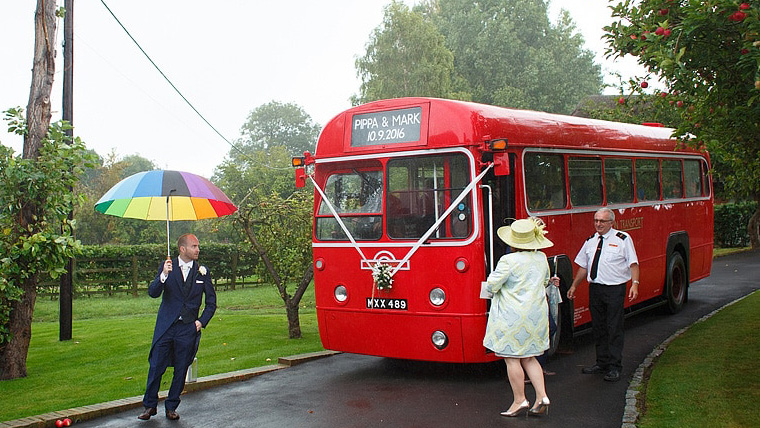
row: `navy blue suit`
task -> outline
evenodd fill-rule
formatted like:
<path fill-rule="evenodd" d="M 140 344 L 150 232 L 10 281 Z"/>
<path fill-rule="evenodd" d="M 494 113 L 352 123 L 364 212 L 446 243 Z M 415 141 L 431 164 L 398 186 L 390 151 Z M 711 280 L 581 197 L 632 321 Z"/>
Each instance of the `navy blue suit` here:
<path fill-rule="evenodd" d="M 204 329 L 216 311 L 216 296 L 209 271 L 202 275 L 197 261 L 193 261 L 192 267 L 188 273 L 186 285 L 177 257 L 172 262 L 172 269 L 163 284 L 160 278 L 164 263 L 160 265 L 158 274 L 148 287 L 148 294 L 155 299 L 163 295 L 158 312 L 149 358 L 150 365 L 143 405 L 147 407 L 157 407 L 158 395 L 162 377 L 167 367 L 174 366 L 173 378 L 165 405 L 166 410 L 175 410 L 179 404 L 181 392 L 184 388 L 186 372 L 196 354 L 200 338 L 200 332 L 196 331 L 195 320 L 200 321 Z M 198 317 L 202 299 L 205 295 L 205 305 L 202 314 Z"/>

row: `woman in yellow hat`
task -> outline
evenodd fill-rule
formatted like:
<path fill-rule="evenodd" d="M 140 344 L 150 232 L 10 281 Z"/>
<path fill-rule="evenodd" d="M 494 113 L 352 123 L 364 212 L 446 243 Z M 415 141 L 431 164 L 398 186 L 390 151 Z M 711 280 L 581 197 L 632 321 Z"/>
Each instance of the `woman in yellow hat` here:
<path fill-rule="evenodd" d="M 498 356 L 504 358 L 507 368 L 509 381 L 513 392 L 513 403 L 501 416 L 514 417 L 526 414 L 537 416 L 548 412 L 550 402 L 545 390 L 542 367 L 535 358 L 549 348 L 549 333 L 548 310 L 545 287 L 550 281 L 550 272 L 546 255 L 538 250 L 553 246 L 552 242 L 545 238 L 544 223 L 538 218 L 516 220 L 510 225 L 498 229 L 497 234 L 513 251 L 501 257 L 494 271 L 488 276 L 485 287 L 493 296 L 483 344 Z M 525 394 L 525 376 L 526 372 L 536 392 L 536 400 L 531 408 Z"/>

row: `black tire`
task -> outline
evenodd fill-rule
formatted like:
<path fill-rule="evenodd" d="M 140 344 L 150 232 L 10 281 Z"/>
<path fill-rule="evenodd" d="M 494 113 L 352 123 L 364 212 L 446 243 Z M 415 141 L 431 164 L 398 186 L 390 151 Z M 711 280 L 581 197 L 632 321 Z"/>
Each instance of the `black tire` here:
<path fill-rule="evenodd" d="M 684 260 L 682 256 L 679 252 L 673 252 L 669 258 L 667 266 L 667 273 L 664 293 L 667 304 L 668 313 L 675 314 L 681 311 L 686 300 L 688 283 L 688 273 L 686 269 Z"/>

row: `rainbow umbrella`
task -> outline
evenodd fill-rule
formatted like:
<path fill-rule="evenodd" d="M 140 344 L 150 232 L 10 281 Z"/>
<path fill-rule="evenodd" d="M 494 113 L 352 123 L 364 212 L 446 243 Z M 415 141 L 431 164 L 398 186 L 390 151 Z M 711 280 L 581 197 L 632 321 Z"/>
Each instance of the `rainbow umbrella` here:
<path fill-rule="evenodd" d="M 101 213 L 119 217 L 166 221 L 167 235 L 167 256 L 170 256 L 169 243 L 169 220 L 196 220 L 220 217 L 234 213 L 237 209 L 225 194 L 207 179 L 191 173 L 178 171 L 152 170 L 134 174 L 120 181 L 101 197 L 95 205 L 95 210 Z"/>

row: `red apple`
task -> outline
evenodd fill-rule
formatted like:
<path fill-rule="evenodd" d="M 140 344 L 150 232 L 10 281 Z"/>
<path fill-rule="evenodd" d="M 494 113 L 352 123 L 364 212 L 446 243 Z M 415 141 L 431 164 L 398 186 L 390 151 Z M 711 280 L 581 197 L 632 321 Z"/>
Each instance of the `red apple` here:
<path fill-rule="evenodd" d="M 68 427 L 72 425 L 72 420 L 69 418 L 65 418 L 63 421 L 63 425 L 64 427 Z"/>
<path fill-rule="evenodd" d="M 648 87 L 648 83 L 647 81 L 643 81 L 643 83 L 642 81 L 640 85 L 641 87 L 642 88 L 646 88 Z"/>
<path fill-rule="evenodd" d="M 671 32 L 671 30 L 669 29 L 664 29 L 664 31 L 663 32 L 665 37 L 666 37 L 670 36 Z"/>
<path fill-rule="evenodd" d="M 739 7 L 741 10 L 745 10 L 750 8 L 750 5 L 747 3 L 741 3 L 739 6 Z"/>
<path fill-rule="evenodd" d="M 663 16 L 667 15 L 669 13 L 669 9 L 667 9 L 663 8 L 665 9 L 660 9 L 659 12 L 660 15 Z"/>
<path fill-rule="evenodd" d="M 620 97 L 618 100 L 618 103 L 622 105 L 623 104 L 625 104 L 625 99 L 624 97 Z"/>
<path fill-rule="evenodd" d="M 63 426 L 63 421 L 59 419 L 55 421 L 55 426 L 59 428 L 63 427 L 64 425 Z"/>
<path fill-rule="evenodd" d="M 736 12 L 729 16 L 729 20 L 736 22 L 740 22 L 744 20 L 746 17 L 746 13 L 739 11 Z"/>
<path fill-rule="evenodd" d="M 664 34 L 665 30 L 663 27 L 659 27 L 655 30 L 655 34 L 660 36 Z"/>
<path fill-rule="evenodd" d="M 682 100 L 678 100 L 677 103 L 676 103 L 679 108 L 682 107 L 683 107 L 684 103 Z"/>

